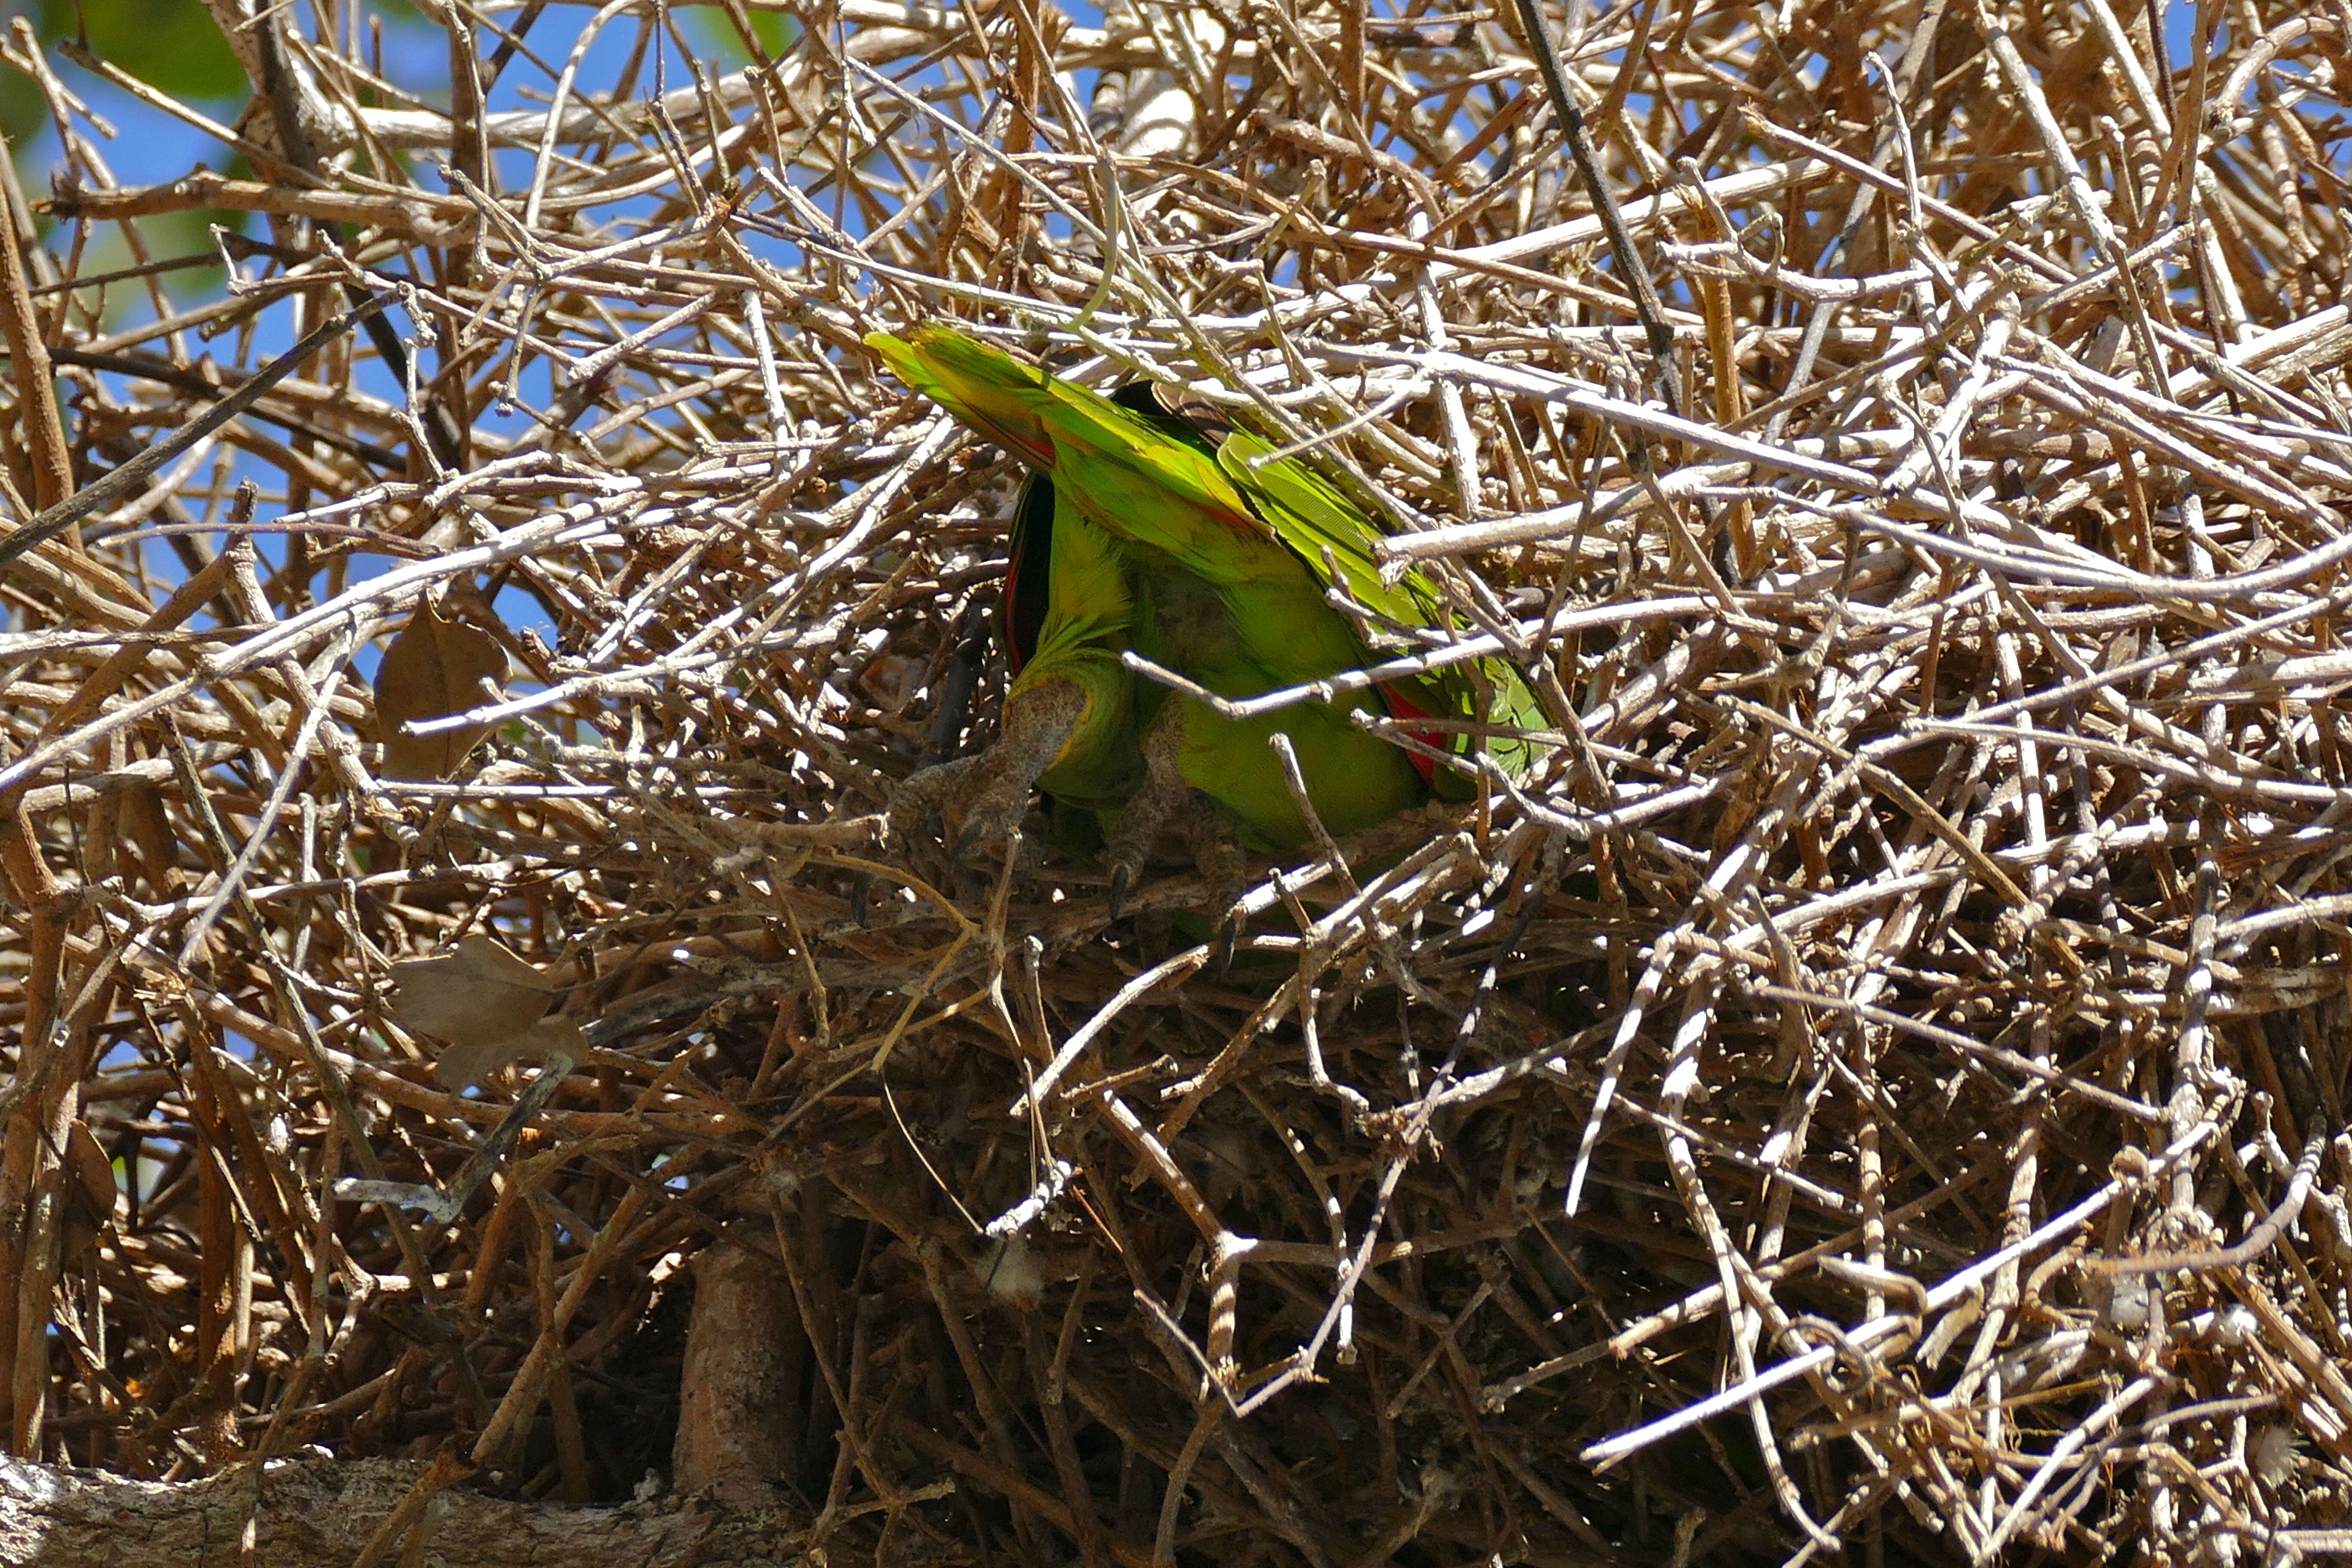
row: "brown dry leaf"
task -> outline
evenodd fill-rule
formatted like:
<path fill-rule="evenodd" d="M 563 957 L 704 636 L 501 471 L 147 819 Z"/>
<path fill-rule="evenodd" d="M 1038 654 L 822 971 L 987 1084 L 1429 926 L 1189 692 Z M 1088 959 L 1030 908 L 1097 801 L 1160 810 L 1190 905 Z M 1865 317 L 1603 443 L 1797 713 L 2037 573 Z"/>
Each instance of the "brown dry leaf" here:
<path fill-rule="evenodd" d="M 118 1187 L 110 1158 L 86 1123 L 77 1119 L 68 1126 L 63 1152 L 65 1168 L 69 1180 L 65 1189 L 64 1251 L 68 1258 L 76 1258 L 95 1245 L 113 1214 Z"/>
<path fill-rule="evenodd" d="M 429 603 L 420 604 L 409 624 L 387 647 L 377 674 L 373 693 L 384 745 L 382 774 L 394 779 L 436 780 L 452 776 L 469 751 L 493 730 L 493 725 L 474 725 L 422 736 L 404 732 L 407 721 L 432 719 L 471 709 L 484 700 L 483 681 L 500 682 L 508 672 L 508 658 L 495 637 L 475 626 L 440 616 Z"/>
<path fill-rule="evenodd" d="M 406 1027 L 446 1043 L 435 1074 L 446 1087 L 459 1088 L 526 1054 L 544 1055 L 579 1037 L 578 1026 L 566 1019 L 546 1019 L 543 1015 L 563 988 L 492 938 L 476 933 L 461 940 L 454 952 L 435 958 L 397 963 L 391 967 L 399 990 L 393 1012 Z"/>
<path fill-rule="evenodd" d="M 450 1045 L 435 1064 L 436 1081 L 454 1092 L 477 1083 L 502 1067 L 521 1061 L 543 1061 L 560 1052 L 576 1061 L 586 1053 L 587 1040 L 576 1021 L 565 1016 L 543 1018 L 519 1036 L 487 1044 Z"/>

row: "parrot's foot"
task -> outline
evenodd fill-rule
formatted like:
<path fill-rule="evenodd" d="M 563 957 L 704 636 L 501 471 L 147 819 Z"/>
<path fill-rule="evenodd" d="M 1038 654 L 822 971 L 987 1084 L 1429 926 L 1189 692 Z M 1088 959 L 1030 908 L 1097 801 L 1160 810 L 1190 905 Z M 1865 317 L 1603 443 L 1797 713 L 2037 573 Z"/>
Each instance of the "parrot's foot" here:
<path fill-rule="evenodd" d="M 1235 835 L 1231 820 L 1204 797 L 1197 798 L 1188 835 L 1195 864 L 1205 883 L 1211 906 L 1229 912 L 1239 899 L 1247 881 L 1247 857 Z"/>
<path fill-rule="evenodd" d="M 1229 908 L 1238 898 L 1246 881 L 1247 858 L 1225 814 L 1205 796 L 1192 794 L 1171 807 L 1153 808 L 1160 804 L 1131 798 L 1113 826 L 1105 860 L 1110 870 L 1109 913 L 1113 921 L 1119 919 L 1125 899 L 1140 879 L 1160 828 L 1181 823 L 1196 868 L 1205 883 L 1206 903 L 1220 910 Z"/>
<path fill-rule="evenodd" d="M 1121 807 L 1108 831 L 1104 862 L 1110 871 L 1109 912 L 1112 920 L 1118 919 L 1127 895 L 1141 877 L 1160 832 L 1192 809 L 1193 793 L 1181 774 L 1179 750 L 1181 736 L 1181 721 L 1171 717 L 1176 703 L 1167 703 L 1145 736 L 1143 746 L 1147 765 L 1146 784 Z"/>
<path fill-rule="evenodd" d="M 1228 818 L 1207 795 L 1191 787 L 1181 771 L 1182 717 L 1179 702 L 1167 702 L 1144 738 L 1147 782 L 1125 805 L 1109 828 L 1104 859 L 1111 873 L 1110 916 L 1117 921 L 1126 897 L 1142 874 L 1161 829 L 1181 824 L 1196 865 L 1207 883 L 1210 903 L 1218 908 L 1229 908 L 1241 892 L 1247 861 Z"/>
<path fill-rule="evenodd" d="M 1205 887 L 1205 905 L 1219 915 L 1213 972 L 1221 982 L 1229 972 L 1244 923 L 1240 900 L 1247 880 L 1247 857 L 1236 837 L 1232 821 L 1204 795 L 1195 795 L 1186 831 L 1190 848 Z"/>
<path fill-rule="evenodd" d="M 1002 735 L 984 753 L 921 769 L 901 784 L 889 809 L 893 835 L 908 843 L 927 835 L 935 819 L 948 847 L 950 870 L 975 848 L 1003 844 L 1025 816 L 1034 782 L 1056 760 L 1087 710 L 1087 693 L 1074 681 L 1047 679 L 1006 699 Z"/>

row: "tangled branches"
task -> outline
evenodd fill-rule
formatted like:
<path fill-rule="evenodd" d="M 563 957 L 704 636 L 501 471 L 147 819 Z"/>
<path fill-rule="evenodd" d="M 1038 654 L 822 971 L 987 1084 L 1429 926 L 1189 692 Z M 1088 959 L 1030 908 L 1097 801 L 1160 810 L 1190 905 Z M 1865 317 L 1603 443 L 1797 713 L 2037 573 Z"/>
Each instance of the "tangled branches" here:
<path fill-rule="evenodd" d="M 434 11 L 458 68 L 439 98 L 390 78 L 344 9 L 212 1 L 255 87 L 235 125 L 141 89 L 252 167 L 117 185 L 70 82 L 21 25 L 9 62 L 42 84 L 63 138 L 46 237 L 1 284 L 14 362 L 0 847 L 11 897 L 0 1330 L 15 1452 L 174 1479 L 295 1448 L 462 1460 L 515 1496 L 616 1499 L 695 1447 L 687 1303 L 759 1298 L 776 1346 L 759 1472 L 835 1553 L 1034 1562 L 1810 1562 L 1853 1542 L 1925 1561 L 2091 1560 L 2125 1539 L 2172 1562 L 2332 1550 L 2352 1497 L 2343 850 L 2348 839 L 2336 616 L 2352 598 L 2340 16 L 2242 5 L 2188 47 L 2112 8 L 1629 6 L 1551 19 L 1624 249 L 1566 153 L 1521 14 L 1153 3 L 1084 25 L 1042 3 Z M 877 373 L 860 336 L 945 314 L 1085 382 L 1180 379 L 1348 489 L 1451 596 L 1462 626 L 1383 658 L 1517 663 L 1549 712 L 1534 771 L 1255 876 L 1225 955 L 1198 879 L 1170 865 L 1112 920 L 1104 876 L 1046 817 L 1003 863 L 954 868 L 883 831 L 894 781 L 987 741 L 1003 673 L 990 640 L 1014 466 Z M 163 293 L 141 222 L 193 210 L 261 215 L 218 242 L 230 286 L 193 308 Z"/>

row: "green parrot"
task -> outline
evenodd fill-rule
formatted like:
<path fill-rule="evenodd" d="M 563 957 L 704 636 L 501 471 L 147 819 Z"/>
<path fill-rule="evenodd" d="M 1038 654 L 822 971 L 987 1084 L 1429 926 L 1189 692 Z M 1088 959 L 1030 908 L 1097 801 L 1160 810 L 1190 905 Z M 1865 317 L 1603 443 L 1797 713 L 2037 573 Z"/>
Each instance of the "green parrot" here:
<path fill-rule="evenodd" d="M 1169 388 L 1139 382 L 1108 397 L 1030 366 L 948 327 L 929 325 L 905 339 L 876 331 L 865 342 L 901 379 L 1033 469 L 1014 514 L 1005 626 L 1012 669 L 1000 741 L 985 753 L 923 770 L 906 782 L 892 815 L 903 828 L 938 810 L 955 847 L 1005 836 L 1026 811 L 1030 788 L 1103 816 L 1115 899 L 1139 871 L 1161 826 L 1181 822 L 1213 886 L 1237 884 L 1242 851 L 1294 851 L 1311 837 L 1268 739 L 1288 733 L 1317 816 L 1335 836 L 1362 831 L 1432 797 L 1467 798 L 1469 781 L 1360 727 L 1352 712 L 1457 722 L 1408 734 L 1440 752 L 1468 753 L 1482 712 L 1495 731 L 1486 748 L 1509 773 L 1524 772 L 1531 747 L 1519 732 L 1545 722 L 1534 695 L 1516 670 L 1497 659 L 1239 721 L 1128 669 L 1119 658 L 1128 648 L 1226 699 L 1249 698 L 1376 663 L 1355 622 L 1328 601 L 1334 574 L 1355 602 L 1406 627 L 1453 623 L 1433 584 L 1417 574 L 1384 584 L 1371 552 L 1381 531 L 1341 493 L 1293 458 L 1270 459 L 1268 445 Z"/>

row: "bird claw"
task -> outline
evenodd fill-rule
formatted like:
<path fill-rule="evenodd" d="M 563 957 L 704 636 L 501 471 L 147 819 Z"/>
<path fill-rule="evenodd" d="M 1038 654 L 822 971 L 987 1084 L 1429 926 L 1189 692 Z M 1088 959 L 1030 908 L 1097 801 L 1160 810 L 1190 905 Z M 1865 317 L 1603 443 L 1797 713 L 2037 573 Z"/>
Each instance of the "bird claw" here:
<path fill-rule="evenodd" d="M 1243 921 L 1238 908 L 1229 908 L 1219 928 L 1216 949 L 1212 969 L 1215 980 L 1222 984 L 1228 979 L 1242 931 Z"/>
<path fill-rule="evenodd" d="M 920 769 L 901 784 L 889 809 L 893 834 L 905 842 L 944 840 L 950 876 L 976 850 L 1003 846 L 1026 816 L 1035 779 L 1051 764 L 1086 709 L 1086 693 L 1069 682 L 1053 680 L 1016 695 L 1006 703 L 1003 733 L 985 752 Z"/>
<path fill-rule="evenodd" d="M 887 808 L 891 837 L 903 845 L 939 836 L 941 829 L 943 802 L 981 758 L 961 758 L 920 769 L 899 783 Z"/>
<path fill-rule="evenodd" d="M 966 824 L 950 847 L 948 862 L 950 877 L 961 869 L 970 854 L 983 842 L 999 842 L 1010 837 L 1010 828 L 1003 828 L 990 832 L 990 822 L 967 818 Z"/>
<path fill-rule="evenodd" d="M 1031 781 L 1017 765 L 1004 766 L 998 749 L 921 770 L 904 781 L 889 813 L 893 832 L 904 844 L 943 843 L 950 877 L 977 851 L 1006 843 L 1019 826 L 1028 808 Z"/>
<path fill-rule="evenodd" d="M 1247 859 L 1228 821 L 1204 803 L 1193 825 L 1193 854 L 1206 885 L 1208 906 L 1223 911 L 1219 931 L 1215 971 L 1221 981 L 1227 975 L 1246 922 L 1240 900 L 1247 877 Z"/>
<path fill-rule="evenodd" d="M 1208 795 L 1193 788 L 1183 776 L 1181 760 L 1184 710 L 1171 700 L 1151 725 L 1142 743 L 1148 769 L 1145 784 L 1123 805 L 1110 828 L 1105 859 L 1111 871 L 1110 915 L 1117 920 L 1133 886 L 1140 879 L 1155 842 L 1164 827 L 1181 823 L 1195 864 L 1205 884 L 1207 904 L 1230 910 L 1246 880 L 1247 858 L 1234 834 L 1233 822 Z M 1233 936 L 1227 935 L 1225 945 L 1229 957 Z"/>
<path fill-rule="evenodd" d="M 1240 918 L 1236 905 L 1247 880 L 1247 857 L 1235 836 L 1231 822 L 1205 798 L 1197 800 L 1188 835 L 1193 858 L 1205 883 L 1210 905 L 1228 910 L 1234 920 Z"/>

